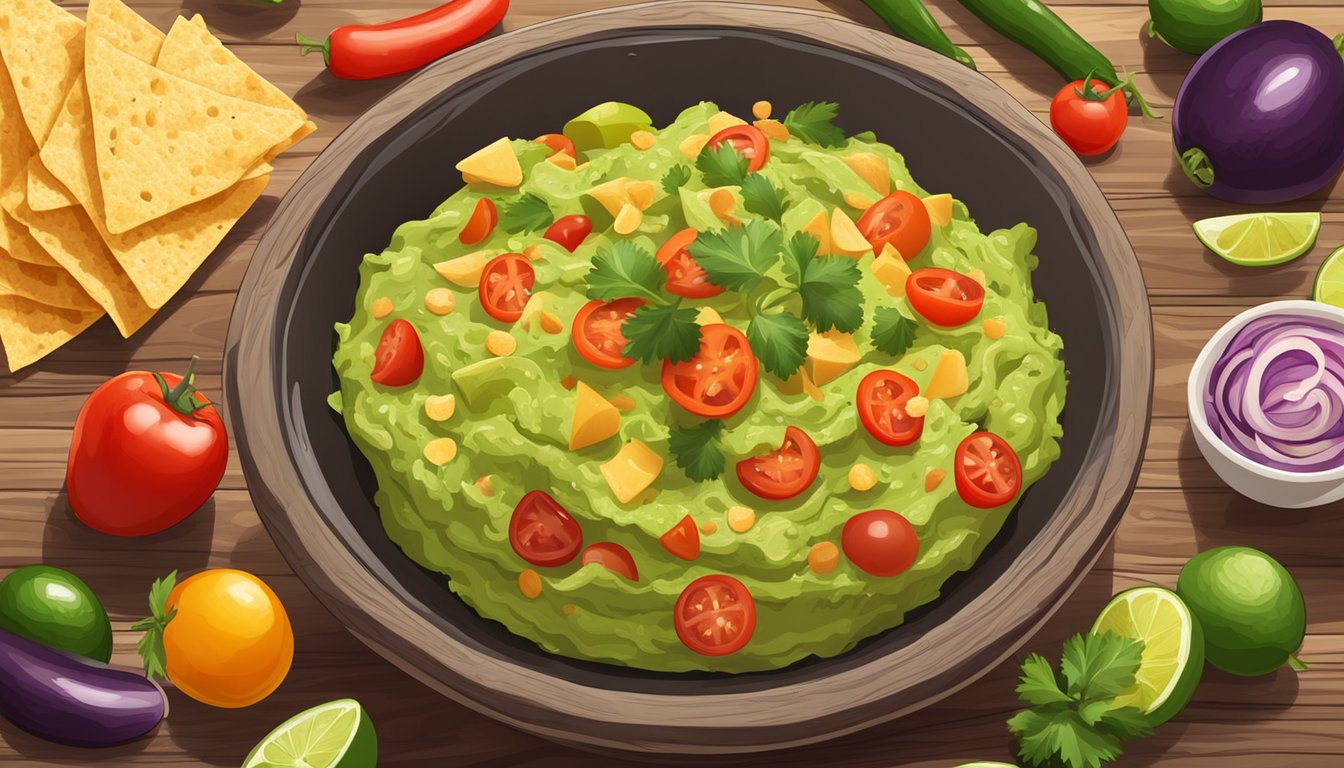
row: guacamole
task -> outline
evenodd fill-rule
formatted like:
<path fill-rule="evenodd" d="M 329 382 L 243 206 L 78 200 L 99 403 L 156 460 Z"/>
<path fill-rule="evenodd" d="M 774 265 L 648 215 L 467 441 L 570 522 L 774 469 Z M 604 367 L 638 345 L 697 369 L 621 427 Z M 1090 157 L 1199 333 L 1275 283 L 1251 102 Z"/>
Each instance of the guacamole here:
<path fill-rule="evenodd" d="M 947 578 L 972 566 L 1026 489 L 1056 461 L 1066 387 L 1061 338 L 1048 329 L 1046 307 L 1032 296 L 1035 231 L 1025 224 L 983 234 L 960 202 L 918 187 L 900 154 L 868 133 L 846 138 L 809 104 L 782 120 L 743 121 L 702 102 L 659 130 L 629 105 L 603 105 L 539 140 L 503 139 L 462 161 L 465 184 L 427 217 L 400 225 L 385 251 L 364 256 L 352 319 L 336 326 L 339 390 L 330 400 L 377 476 L 376 503 L 388 535 L 413 561 L 445 575 L 448 586 L 478 612 L 555 654 L 652 670 L 741 672 L 779 668 L 812 655 L 829 658 L 902 621 L 907 611 L 936 599 Z M 677 236 L 695 243 L 669 261 L 668 242 Z M 868 211 L 884 205 L 885 228 Z"/>

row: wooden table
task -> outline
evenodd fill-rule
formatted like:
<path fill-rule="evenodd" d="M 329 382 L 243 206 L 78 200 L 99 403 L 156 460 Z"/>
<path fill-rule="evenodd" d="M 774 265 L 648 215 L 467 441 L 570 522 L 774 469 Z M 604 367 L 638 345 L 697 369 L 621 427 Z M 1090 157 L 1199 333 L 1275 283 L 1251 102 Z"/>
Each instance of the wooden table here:
<path fill-rule="evenodd" d="M 278 161 L 272 187 L 177 298 L 134 339 L 124 342 L 106 320 L 41 364 L 15 377 L 0 376 L 0 572 L 35 562 L 72 569 L 90 583 L 107 604 L 116 631 L 115 664 L 136 664 L 131 622 L 145 614 L 147 585 L 168 571 L 230 566 L 257 573 L 280 594 L 296 626 L 297 653 L 290 677 L 270 699 L 243 711 L 217 710 L 173 692 L 171 716 L 152 739 L 97 754 L 57 747 L 0 724 L 0 762 L 17 765 L 238 765 L 253 743 L 293 712 L 332 698 L 354 696 L 368 708 L 380 734 L 382 766 L 623 766 L 629 759 L 582 754 L 514 731 L 430 692 L 354 640 L 311 596 L 276 551 L 253 509 L 235 456 L 215 498 L 180 527 L 133 543 L 96 534 L 73 519 L 61 491 L 71 425 L 85 396 L 106 378 L 128 369 L 181 370 L 190 354 L 202 355 L 200 386 L 219 393 L 222 347 L 234 296 L 267 219 L 299 173 L 350 120 L 401 81 L 341 82 L 322 71 L 320 58 L 299 58 L 291 43 L 295 31 L 318 36 L 343 23 L 392 19 L 425 9 L 430 0 L 289 0 L 278 7 L 239 0 L 130 0 L 130 4 L 164 30 L 178 13 L 198 13 L 246 61 L 297 99 L 321 126 L 317 134 Z M 1188 230 L 1192 220 L 1229 211 L 1188 184 L 1171 158 L 1168 122 L 1134 120 L 1118 150 L 1089 166 L 1126 228 L 1142 265 L 1154 312 L 1157 366 L 1151 436 L 1137 491 L 1112 545 L 1066 605 L 1024 649 L 1056 655 L 1065 637 L 1086 627 L 1111 593 L 1140 583 L 1172 586 L 1183 562 L 1200 550 L 1223 544 L 1248 544 L 1271 552 L 1294 573 L 1307 599 L 1309 632 L 1301 654 L 1313 667 L 1301 675 L 1286 669 L 1259 679 L 1240 679 L 1209 669 L 1190 707 L 1151 737 L 1134 745 L 1117 765 L 1324 766 L 1344 763 L 1344 504 L 1305 512 L 1270 510 L 1230 492 L 1201 460 L 1186 423 L 1184 385 L 1199 347 L 1223 321 L 1247 307 L 1277 298 L 1307 296 L 1318 264 L 1344 237 L 1344 184 L 1292 207 L 1324 210 L 1325 222 L 1317 249 L 1292 264 L 1252 273 L 1207 254 Z M 1005 663 L 968 688 L 913 716 L 829 744 L 719 763 L 737 766 L 949 766 L 974 759 L 1012 760 L 1013 743 L 1003 723 L 1016 709 L 1013 663 Z M 1157 111 L 1168 112 L 1191 58 L 1147 39 L 1145 0 L 1055 0 L 1049 4 L 1136 80 Z M 992 79 L 1042 117 L 1060 79 L 1044 65 L 988 29 L 951 0 L 928 0 L 936 18 Z M 505 30 L 613 3 L 608 0 L 515 0 Z M 1336 0 L 1298 0 L 1274 5 L 1267 17 L 1297 19 L 1334 34 L 1344 25 Z M 785 4 L 829 10 L 865 24 L 880 24 L 858 0 L 783 0 Z"/>

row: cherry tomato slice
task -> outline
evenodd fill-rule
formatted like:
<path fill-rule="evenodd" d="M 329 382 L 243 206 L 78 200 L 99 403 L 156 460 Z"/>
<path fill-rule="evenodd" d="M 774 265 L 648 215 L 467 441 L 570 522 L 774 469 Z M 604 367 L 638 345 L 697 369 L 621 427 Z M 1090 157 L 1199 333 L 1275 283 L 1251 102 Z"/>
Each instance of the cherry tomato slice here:
<path fill-rule="evenodd" d="M 738 580 L 726 575 L 712 574 L 696 579 L 685 588 L 676 602 L 674 612 L 674 624 L 678 637 L 688 649 L 705 656 L 723 656 L 737 652 L 749 642 L 756 627 L 756 612 L 753 598 L 747 588 Z"/>
<path fill-rule="evenodd" d="M 369 378 L 376 383 L 393 387 L 402 387 L 413 383 L 422 375 L 424 364 L 424 351 L 417 332 L 409 322 L 403 319 L 396 319 L 385 328 L 375 351 L 374 367 Z"/>
<path fill-rule="evenodd" d="M 869 207 L 857 222 L 857 227 L 872 246 L 875 254 L 881 255 L 884 245 L 891 244 L 906 261 L 914 259 L 926 246 L 930 238 L 932 229 L 930 217 L 922 200 L 907 191 L 896 191 Z"/>
<path fill-rule="evenodd" d="M 954 455 L 954 474 L 957 490 L 963 501 L 974 507 L 988 509 L 1007 504 L 1015 499 L 1022 486 L 1022 472 L 1019 458 L 1013 449 L 999 436 L 986 431 L 972 433 L 960 443 Z"/>
<path fill-rule="evenodd" d="M 726 324 L 711 324 L 702 327 L 701 347 L 693 358 L 679 363 L 663 362 L 661 381 L 663 388 L 673 401 L 691 413 L 707 418 L 725 418 L 737 412 L 749 401 L 755 390 L 759 375 L 757 362 L 743 333 Z"/>
<path fill-rule="evenodd" d="M 687 515 L 660 537 L 660 542 L 667 551 L 681 559 L 689 561 L 697 558 L 700 551 L 699 531 L 692 517 Z"/>
<path fill-rule="evenodd" d="M 816 445 L 807 433 L 797 427 L 789 426 L 786 430 L 782 444 L 778 449 L 764 456 L 748 458 L 737 463 L 736 470 L 739 480 L 746 489 L 759 497 L 770 500 L 783 500 L 798 495 L 808 488 L 816 478 L 819 470 L 820 456 Z"/>
<path fill-rule="evenodd" d="M 1125 131 L 1128 120 L 1128 106 L 1120 88 L 1113 89 L 1102 81 L 1089 79 L 1086 86 L 1082 80 L 1075 81 L 1063 87 L 1053 99 L 1050 108 L 1050 119 L 1052 127 L 1065 143 L 1079 155 L 1092 156 L 1103 154 L 1115 146 Z"/>
<path fill-rule="evenodd" d="M 879 509 L 856 514 L 847 521 L 842 531 L 842 547 L 847 559 L 866 573 L 879 577 L 889 577 L 898 575 L 908 570 L 916 562 L 919 546 L 918 537 L 914 528 L 906 518 L 892 511 Z"/>
<path fill-rule="evenodd" d="M 637 582 L 639 579 L 637 567 L 631 554 L 624 546 L 611 542 L 600 542 L 589 546 L 582 551 L 581 564 L 586 565 L 596 563 L 632 582 Z"/>
<path fill-rule="evenodd" d="M 530 262 L 525 256 L 515 253 L 507 253 L 496 257 L 486 264 L 481 275 L 478 288 L 479 300 L 485 311 L 492 317 L 503 322 L 513 323 L 520 319 L 535 283 L 535 272 Z"/>
<path fill-rule="evenodd" d="M 496 226 L 498 217 L 497 207 L 493 201 L 487 198 L 480 198 L 477 203 L 467 223 L 461 231 L 458 238 L 463 245 L 474 245 L 482 242 L 489 238 Z"/>
<path fill-rule="evenodd" d="M 586 216 L 579 214 L 560 217 L 546 230 L 543 237 L 560 245 L 572 253 L 578 248 L 591 232 L 593 225 L 591 220 Z"/>
<path fill-rule="evenodd" d="M 856 405 L 862 424 L 873 437 L 883 444 L 895 447 L 908 445 L 916 441 L 921 435 L 924 421 L 923 417 L 910 417 L 905 408 L 908 401 L 919 394 L 919 388 L 916 382 L 898 372 L 886 369 L 879 369 L 868 374 L 859 383 L 856 395 Z"/>
<path fill-rule="evenodd" d="M 724 292 L 722 288 L 709 282 L 705 271 L 689 252 L 689 248 L 699 233 L 691 227 L 680 231 L 667 240 L 659 249 L 655 258 L 667 273 L 667 289 L 670 293 L 689 299 L 700 299 L 714 297 Z"/>
<path fill-rule="evenodd" d="M 514 509 L 510 520 L 509 535 L 511 546 L 518 555 L 531 564 L 543 567 L 559 566 L 569 562 L 578 554 L 582 546 L 582 531 L 577 521 L 552 497 L 544 491 L 534 490 L 524 495 Z"/>
<path fill-rule="evenodd" d="M 607 302 L 593 300 L 584 305 L 576 315 L 572 324 L 572 335 L 575 347 L 583 358 L 594 365 L 608 369 L 622 369 L 633 365 L 635 360 L 623 356 L 622 351 L 628 342 L 621 332 L 622 326 L 644 302 L 637 298 L 624 298 Z"/>
<path fill-rule="evenodd" d="M 768 138 L 757 128 L 750 125 L 737 125 L 726 128 L 712 136 L 706 144 L 710 147 L 715 147 L 724 142 L 728 142 L 749 161 L 748 172 L 755 172 L 761 170 L 769 159 L 770 151 Z"/>
<path fill-rule="evenodd" d="M 907 277 L 906 290 L 908 300 L 912 308 L 931 324 L 946 327 L 956 327 L 968 323 L 980 313 L 985 297 L 984 287 L 971 277 L 954 271 L 940 268 L 926 268 L 914 271 Z"/>
<path fill-rule="evenodd" d="M 577 155 L 574 143 L 567 137 L 562 134 L 554 133 L 548 133 L 537 137 L 533 141 L 544 145 L 551 149 L 552 153 L 563 153 L 568 155 L 577 159 Z"/>

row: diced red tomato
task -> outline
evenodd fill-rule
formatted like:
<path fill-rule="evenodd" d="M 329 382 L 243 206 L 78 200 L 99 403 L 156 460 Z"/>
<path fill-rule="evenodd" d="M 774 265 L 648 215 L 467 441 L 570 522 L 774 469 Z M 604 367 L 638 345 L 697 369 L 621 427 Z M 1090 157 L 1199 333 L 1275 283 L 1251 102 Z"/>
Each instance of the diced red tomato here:
<path fill-rule="evenodd" d="M 487 198 L 479 198 L 472 214 L 467 223 L 459 234 L 459 241 L 465 245 L 476 245 L 488 239 L 495 229 L 498 217 L 497 208 L 494 202 Z"/>
<path fill-rule="evenodd" d="M 520 319 L 535 284 L 535 272 L 530 262 L 525 256 L 515 253 L 507 253 L 496 257 L 487 263 L 482 272 L 478 288 L 479 300 L 484 310 L 492 317 L 503 322 L 512 323 Z"/>
<path fill-rule="evenodd" d="M 963 501 L 972 506 L 986 509 L 1001 506 L 1014 500 L 1022 487 L 1022 473 L 1020 461 L 1014 450 L 999 436 L 986 431 L 972 433 L 960 443 L 954 455 L 954 475 L 958 492 Z"/>
<path fill-rule="evenodd" d="M 906 518 L 892 511 L 879 509 L 856 514 L 847 521 L 842 531 L 842 548 L 847 559 L 857 567 L 871 575 L 879 577 L 889 577 L 898 575 L 908 570 L 916 562 L 919 546 L 917 532 Z"/>
<path fill-rule="evenodd" d="M 875 254 L 881 254 L 884 246 L 890 244 L 909 262 L 921 253 L 931 237 L 932 227 L 928 211 L 922 200 L 907 191 L 896 191 L 869 207 L 858 220 L 857 227 L 871 245 Z"/>
<path fill-rule="evenodd" d="M 907 297 L 911 307 L 929 323 L 943 327 L 957 327 L 971 321 L 980 313 L 986 295 L 984 287 L 971 277 L 954 271 L 940 268 L 925 268 L 914 271 L 907 277 L 906 286 Z"/>
<path fill-rule="evenodd" d="M 730 143 L 736 151 L 745 157 L 749 161 L 748 172 L 754 172 L 761 170 L 769 160 L 770 150 L 768 139 L 759 129 L 751 125 L 736 125 L 723 129 L 709 139 L 706 146 L 715 147 L 724 142 Z"/>
<path fill-rule="evenodd" d="M 592 222 L 588 217 L 581 214 L 575 214 L 558 218 L 546 231 L 542 237 L 557 243 L 572 253 L 578 248 L 591 232 L 593 226 Z"/>
<path fill-rule="evenodd" d="M 905 411 L 908 401 L 919 394 L 918 384 L 904 375 L 890 369 L 879 369 L 868 374 L 859 383 L 856 395 L 856 405 L 862 424 L 873 437 L 884 444 L 895 447 L 908 445 L 916 441 L 921 435 L 924 421 L 922 417 L 912 417 Z"/>
<path fill-rule="evenodd" d="M 621 330 L 623 323 L 635 314 L 636 310 L 645 303 L 640 298 L 623 298 L 607 302 L 593 300 L 584 305 L 576 315 L 572 324 L 572 336 L 576 349 L 586 361 L 600 367 L 610 369 L 622 369 L 633 365 L 635 361 L 624 356 L 622 351 L 628 342 Z"/>
<path fill-rule="evenodd" d="M 699 530 L 692 517 L 687 515 L 660 537 L 660 542 L 665 549 L 680 559 L 689 561 L 697 558 L 700 550 Z"/>
<path fill-rule="evenodd" d="M 568 155 L 577 159 L 577 155 L 574 143 L 568 138 L 562 134 L 556 133 L 548 133 L 537 137 L 534 141 L 542 144 L 548 147 L 554 153 L 563 153 Z"/>
<path fill-rule="evenodd" d="M 725 418 L 737 412 L 749 401 L 755 390 L 759 376 L 758 364 L 743 333 L 726 324 L 703 325 L 700 350 L 690 359 L 679 363 L 663 362 L 661 381 L 664 389 L 674 402 L 691 413 L 707 418 Z"/>
<path fill-rule="evenodd" d="M 374 367 L 370 377 L 374 382 L 385 386 L 396 387 L 406 386 L 415 382 L 423 372 L 424 362 L 423 348 L 414 326 L 404 319 L 395 319 L 384 330 L 375 351 Z"/>
<path fill-rule="evenodd" d="M 637 567 L 631 554 L 624 546 L 611 542 L 599 542 L 589 546 L 582 551 L 581 564 L 586 565 L 596 563 L 621 576 L 636 583 L 639 579 Z"/>
<path fill-rule="evenodd" d="M 582 547 L 582 531 L 577 521 L 552 497 L 544 491 L 534 490 L 524 495 L 513 511 L 509 528 L 510 545 L 518 555 L 531 564 L 543 567 L 553 567 L 568 563 L 577 555 Z"/>
<path fill-rule="evenodd" d="M 726 575 L 712 574 L 697 579 L 689 584 L 678 598 L 674 611 L 674 625 L 678 636 L 685 646 L 696 653 L 707 656 L 725 656 L 739 651 L 750 641 L 756 626 L 756 612 L 753 598 L 746 586 L 736 579 Z"/>
<path fill-rule="evenodd" d="M 691 227 L 680 231 L 667 240 L 659 249 L 655 258 L 667 273 L 667 289 L 670 293 L 689 299 L 699 299 L 708 298 L 724 293 L 722 288 L 709 282 L 705 271 L 689 252 L 689 248 L 699 233 Z"/>
<path fill-rule="evenodd" d="M 748 458 L 737 463 L 736 470 L 739 480 L 747 490 L 764 499 L 779 500 L 791 498 L 805 491 L 817 477 L 820 464 L 820 456 L 817 446 L 807 433 L 797 427 L 789 426 L 785 431 L 783 442 L 779 448 L 764 456 Z"/>

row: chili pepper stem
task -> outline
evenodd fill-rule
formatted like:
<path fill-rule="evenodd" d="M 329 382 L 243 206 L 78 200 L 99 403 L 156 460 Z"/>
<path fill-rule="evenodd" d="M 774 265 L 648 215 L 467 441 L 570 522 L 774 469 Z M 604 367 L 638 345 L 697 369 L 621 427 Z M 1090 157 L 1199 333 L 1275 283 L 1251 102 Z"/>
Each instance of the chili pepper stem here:
<path fill-rule="evenodd" d="M 305 56 L 314 52 L 321 52 L 323 56 L 325 65 L 329 66 L 331 53 L 330 44 L 330 38 L 320 41 L 308 37 L 302 33 L 295 33 L 295 43 L 300 47 L 301 55 Z"/>

